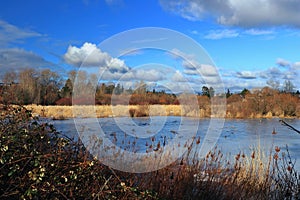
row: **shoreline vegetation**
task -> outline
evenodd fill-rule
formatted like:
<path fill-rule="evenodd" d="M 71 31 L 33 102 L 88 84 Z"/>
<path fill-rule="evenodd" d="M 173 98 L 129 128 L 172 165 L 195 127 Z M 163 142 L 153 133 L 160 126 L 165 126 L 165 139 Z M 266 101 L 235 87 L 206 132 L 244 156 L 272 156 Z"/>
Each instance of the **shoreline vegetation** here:
<path fill-rule="evenodd" d="M 211 115 L 211 109 L 199 109 L 198 112 L 192 111 L 184 112 L 181 105 L 118 105 L 113 106 L 109 105 L 80 105 L 68 106 L 52 105 L 48 106 L 36 105 L 25 105 L 24 107 L 32 111 L 33 115 L 55 119 L 60 120 L 77 117 L 89 118 L 90 117 L 104 118 L 107 117 L 136 117 L 157 116 L 177 116 L 196 117 L 205 118 L 224 117 L 230 119 L 244 119 L 277 118 L 295 118 L 299 119 L 300 117 L 299 113 L 296 115 L 290 116 L 283 113 L 278 113 L 276 115 L 270 111 L 265 114 L 261 114 L 249 113 L 248 115 L 242 112 L 237 112 L 239 111 L 232 112 L 227 109 L 225 116 L 221 115 L 222 114 Z M 227 106 L 232 108 L 232 105 Z"/>
<path fill-rule="evenodd" d="M 268 156 L 263 153 L 260 146 L 251 149 L 249 154 L 241 152 L 231 157 L 226 156 L 215 146 L 204 158 L 199 159 L 197 153 L 201 147 L 201 138 L 195 138 L 191 144 L 184 144 L 186 151 L 178 160 L 166 167 L 152 172 L 138 174 L 118 171 L 104 165 L 92 156 L 80 142 L 67 138 L 61 133 L 57 132 L 53 126 L 34 117 L 31 112 L 23 107 L 0 105 L 0 199 L 119 199 L 123 200 L 130 199 L 151 199 L 155 200 L 162 199 L 240 199 L 300 199 L 300 177 L 294 166 L 295 162 L 290 156 L 288 148 L 281 148 L 275 145 L 270 150 Z M 161 143 L 157 137 L 146 150 L 151 151 Z M 121 159 L 123 155 L 115 154 L 114 159 Z M 153 163 L 145 162 L 145 166 L 152 168 Z M 135 143 L 131 142 L 131 148 L 136 148 Z M 127 140 L 124 138 L 116 136 L 118 140 Z"/>
<path fill-rule="evenodd" d="M 151 115 L 173 115 L 177 116 L 206 117 L 245 118 L 270 118 L 275 117 L 284 118 L 288 117 L 296 118 L 300 118 L 300 90 L 295 91 L 295 87 L 291 81 L 285 81 L 281 88 L 273 86 L 249 90 L 245 88 L 242 91 L 233 93 L 227 88 L 227 91 L 217 92 L 212 86 L 206 85 L 199 85 L 192 94 L 178 91 L 175 95 L 173 91 L 157 90 L 142 80 L 131 82 L 129 89 L 118 83 L 98 82 L 97 74 L 90 74 L 85 71 L 70 71 L 68 74 L 68 79 L 64 81 L 60 75 L 53 71 L 46 69 L 40 71 L 33 69 L 25 69 L 17 73 L 12 71 L 5 74 L 0 85 L 0 104 L 29 105 L 43 105 L 42 108 L 39 106 L 31 106 L 34 112 L 40 116 L 53 117 L 57 119 L 69 118 L 73 117 L 72 108 L 72 104 L 86 106 L 86 112 L 82 113 L 75 113 L 81 116 L 90 116 L 91 112 L 96 109 L 96 117 L 125 116 L 131 116 L 135 117 Z M 186 109 L 190 111 L 181 112 L 180 105 L 196 105 L 191 109 Z M 226 102 L 226 114 L 217 111 L 225 110 L 221 105 L 225 105 Z M 114 105 L 113 113 L 108 105 Z M 90 107 L 87 105 L 96 105 L 96 107 Z M 200 110 L 195 110 L 196 106 Z"/>

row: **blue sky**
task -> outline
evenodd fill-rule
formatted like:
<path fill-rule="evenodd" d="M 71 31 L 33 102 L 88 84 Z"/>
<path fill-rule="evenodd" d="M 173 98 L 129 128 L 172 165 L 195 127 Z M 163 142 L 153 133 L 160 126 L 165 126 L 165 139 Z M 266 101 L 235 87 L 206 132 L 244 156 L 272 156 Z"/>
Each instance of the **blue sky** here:
<path fill-rule="evenodd" d="M 139 77 L 148 80 L 150 84 L 160 84 L 172 88 L 171 84 L 164 80 L 164 74 L 169 73 L 174 76 L 168 76 L 169 82 L 179 80 L 178 75 L 185 77 L 194 89 L 205 83 L 202 78 L 188 71 L 183 61 L 156 50 L 138 51 L 130 55 L 118 58 L 96 45 L 114 35 L 134 28 L 153 27 L 160 27 L 177 31 L 190 37 L 203 47 L 213 60 L 226 89 L 228 88 L 233 91 L 239 91 L 245 88 L 259 88 L 267 85 L 282 88 L 284 81 L 289 80 L 294 84 L 296 90 L 300 90 L 300 2 L 296 0 L 280 0 L 276 1 L 268 0 L 226 0 L 222 1 L 214 0 L 209 1 L 193 0 L 188 1 L 180 0 L 152 0 L 146 1 L 130 0 L 67 0 L 63 1 L 53 0 L 38 1 L 34 0 L 12 0 L 0 2 L 0 78 L 8 69 L 17 71 L 28 67 L 39 68 L 50 68 L 62 74 L 66 74 L 70 69 L 77 69 L 88 53 L 94 51 L 99 62 L 94 64 L 110 63 L 111 68 L 105 79 L 107 81 L 118 81 L 122 77 L 125 85 L 124 74 L 128 75 L 127 79 Z M 193 55 L 186 52 L 180 52 L 192 60 Z M 153 66 L 152 70 L 149 63 L 158 63 L 162 65 Z M 180 42 L 173 47 L 174 52 L 178 49 L 176 45 L 181 46 Z M 134 67 L 142 65 L 143 66 L 131 72 Z M 212 70 L 204 67 L 205 70 Z"/>

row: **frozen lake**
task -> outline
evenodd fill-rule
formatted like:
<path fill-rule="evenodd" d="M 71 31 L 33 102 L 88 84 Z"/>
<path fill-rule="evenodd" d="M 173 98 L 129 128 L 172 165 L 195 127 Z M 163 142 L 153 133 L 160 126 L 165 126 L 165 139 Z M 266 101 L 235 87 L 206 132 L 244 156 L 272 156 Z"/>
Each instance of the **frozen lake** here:
<path fill-rule="evenodd" d="M 195 138 L 194 143 L 199 137 L 201 142 L 200 145 L 206 144 L 206 147 L 212 147 L 216 144 L 226 156 L 232 157 L 239 152 L 244 152 L 249 155 L 254 148 L 259 145 L 264 152 L 268 154 L 271 148 L 277 146 L 281 148 L 283 153 L 287 145 L 292 158 L 297 160 L 296 165 L 296 169 L 300 172 L 300 135 L 284 126 L 279 121 L 279 119 L 226 119 L 224 124 L 221 122 L 213 122 L 209 119 L 198 119 L 182 117 L 160 117 L 157 116 L 149 118 L 127 118 L 123 117 L 90 119 L 72 119 L 51 121 L 58 130 L 70 137 L 78 138 L 78 134 L 87 135 L 101 132 L 102 135 L 98 137 L 104 137 L 114 145 L 126 151 L 133 152 L 149 152 L 155 150 L 158 146 L 162 148 L 172 143 L 179 146 L 183 146 L 189 141 L 189 138 Z M 300 119 L 286 119 L 285 121 L 296 128 L 300 129 Z M 75 120 L 77 124 L 77 130 L 75 124 Z M 276 134 L 271 133 L 275 130 Z"/>

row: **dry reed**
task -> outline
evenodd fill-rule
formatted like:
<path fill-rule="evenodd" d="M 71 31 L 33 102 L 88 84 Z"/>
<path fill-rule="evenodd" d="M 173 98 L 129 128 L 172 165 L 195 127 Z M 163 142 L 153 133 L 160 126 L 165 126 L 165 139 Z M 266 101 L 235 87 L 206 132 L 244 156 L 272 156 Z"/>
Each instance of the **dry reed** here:
<path fill-rule="evenodd" d="M 124 105 L 118 105 L 114 106 L 106 105 L 87 106 L 89 105 L 81 106 L 51 106 L 31 105 L 27 105 L 26 108 L 32 111 L 33 114 L 38 116 L 59 119 L 78 117 L 78 116 L 83 117 L 99 117 L 97 118 L 106 117 L 115 117 L 132 116 L 136 117 L 153 115 L 152 116 L 182 116 L 181 109 L 181 105 L 128 105 L 130 106 Z"/>

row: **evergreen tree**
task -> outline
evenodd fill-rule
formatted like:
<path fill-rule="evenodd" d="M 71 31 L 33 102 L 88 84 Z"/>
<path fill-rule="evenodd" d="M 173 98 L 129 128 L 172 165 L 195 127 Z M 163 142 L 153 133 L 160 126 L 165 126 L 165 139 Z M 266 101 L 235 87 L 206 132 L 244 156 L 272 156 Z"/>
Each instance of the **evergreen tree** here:
<path fill-rule="evenodd" d="M 247 89 L 245 87 L 240 94 L 241 95 L 244 97 L 251 92 Z"/>
<path fill-rule="evenodd" d="M 226 98 L 228 98 L 233 94 L 231 94 L 229 89 L 228 89 L 226 94 Z"/>
<path fill-rule="evenodd" d="M 61 91 L 61 97 L 64 98 L 71 98 L 72 94 L 73 86 L 73 84 L 70 78 L 69 77 L 66 81 L 64 86 Z"/>

